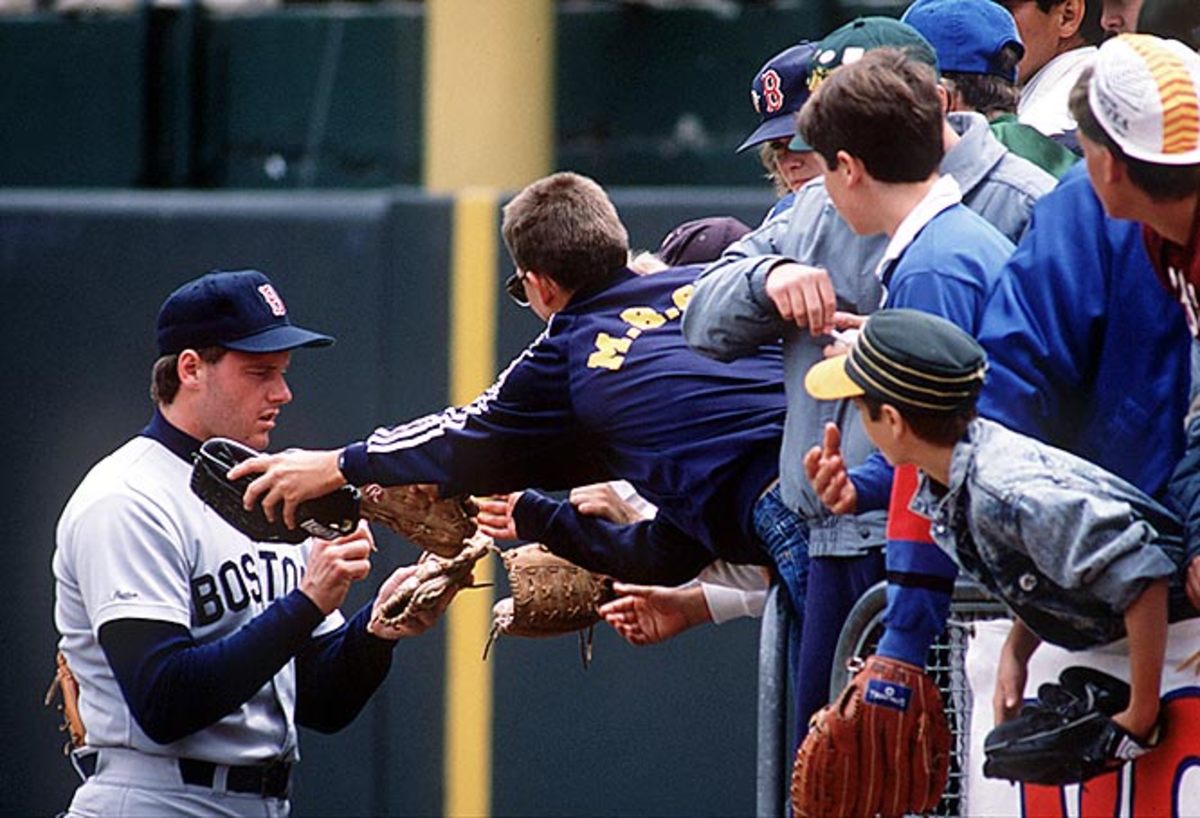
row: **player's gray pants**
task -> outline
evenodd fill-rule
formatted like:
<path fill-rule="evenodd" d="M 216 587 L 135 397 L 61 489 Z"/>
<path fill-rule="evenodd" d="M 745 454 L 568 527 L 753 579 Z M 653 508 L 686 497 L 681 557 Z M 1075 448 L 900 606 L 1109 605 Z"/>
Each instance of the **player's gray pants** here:
<path fill-rule="evenodd" d="M 124 748 L 105 748 L 100 750 L 95 773 L 78 788 L 66 815 L 93 818 L 120 816 L 155 818 L 168 815 L 193 816 L 254 816 L 258 818 L 286 818 L 291 810 L 288 800 L 224 791 L 225 768 L 218 767 L 212 788 L 183 783 L 177 758 L 156 756 Z"/>

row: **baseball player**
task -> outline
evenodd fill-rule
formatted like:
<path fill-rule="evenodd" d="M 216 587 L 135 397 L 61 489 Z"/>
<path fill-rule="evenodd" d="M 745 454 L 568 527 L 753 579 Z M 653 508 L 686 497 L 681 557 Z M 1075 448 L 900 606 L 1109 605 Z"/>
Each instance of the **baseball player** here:
<path fill-rule="evenodd" d="M 335 541 L 310 540 L 300 547 L 252 542 L 190 492 L 191 458 L 204 439 L 220 435 L 258 449 L 266 447 L 282 407 L 293 397 L 284 378 L 293 348 L 331 345 L 331 337 L 292 325 L 280 294 L 260 271 L 214 272 L 180 286 L 162 305 L 157 321 L 158 358 L 153 370 L 154 414 L 142 432 L 94 466 L 71 497 L 59 521 L 53 567 L 56 584 L 55 620 L 62 652 L 77 681 L 84 737 L 71 756 L 84 781 L 69 806 L 69 815 L 287 815 L 290 769 L 297 760 L 297 724 L 331 733 L 351 721 L 388 672 L 395 640 L 428 628 L 440 609 L 402 630 L 368 632 L 372 604 L 346 622 L 338 610 L 351 584 L 367 576 L 372 540 L 366 527 Z M 414 569 L 399 568 L 381 589 L 381 600 Z"/>

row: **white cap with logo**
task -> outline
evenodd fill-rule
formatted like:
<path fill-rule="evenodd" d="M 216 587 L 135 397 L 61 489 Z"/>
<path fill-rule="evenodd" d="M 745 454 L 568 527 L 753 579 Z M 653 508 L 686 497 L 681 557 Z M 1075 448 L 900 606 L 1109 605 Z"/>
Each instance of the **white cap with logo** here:
<path fill-rule="evenodd" d="M 1106 41 L 1095 58 L 1093 77 L 1088 90 L 1089 105 L 1100 126 L 1129 157 L 1156 164 L 1175 165 L 1200 164 L 1200 55 L 1180 42 L 1142 34 L 1125 34 Z"/>

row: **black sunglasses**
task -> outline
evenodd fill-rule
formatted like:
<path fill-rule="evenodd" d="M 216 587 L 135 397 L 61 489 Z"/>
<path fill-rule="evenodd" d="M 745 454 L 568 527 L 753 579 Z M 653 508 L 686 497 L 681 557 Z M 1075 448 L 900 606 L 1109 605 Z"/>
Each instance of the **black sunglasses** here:
<path fill-rule="evenodd" d="M 524 307 L 530 306 L 530 302 L 526 296 L 523 282 L 524 276 L 519 270 L 510 275 L 506 280 L 504 285 L 506 294 L 519 306 Z"/>

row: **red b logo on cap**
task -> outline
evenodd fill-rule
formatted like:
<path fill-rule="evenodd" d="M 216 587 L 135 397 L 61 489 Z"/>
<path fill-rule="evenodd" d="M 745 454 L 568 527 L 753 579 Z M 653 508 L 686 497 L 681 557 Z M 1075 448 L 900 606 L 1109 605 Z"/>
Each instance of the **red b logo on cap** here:
<path fill-rule="evenodd" d="M 767 113 L 775 113 L 783 107 L 784 97 L 780 87 L 781 83 L 779 75 L 773 68 L 763 73 L 762 80 L 765 109 Z"/>
<path fill-rule="evenodd" d="M 286 315 L 286 308 L 284 303 L 271 284 L 262 284 L 257 289 L 269 307 L 274 316 L 281 317 Z"/>

